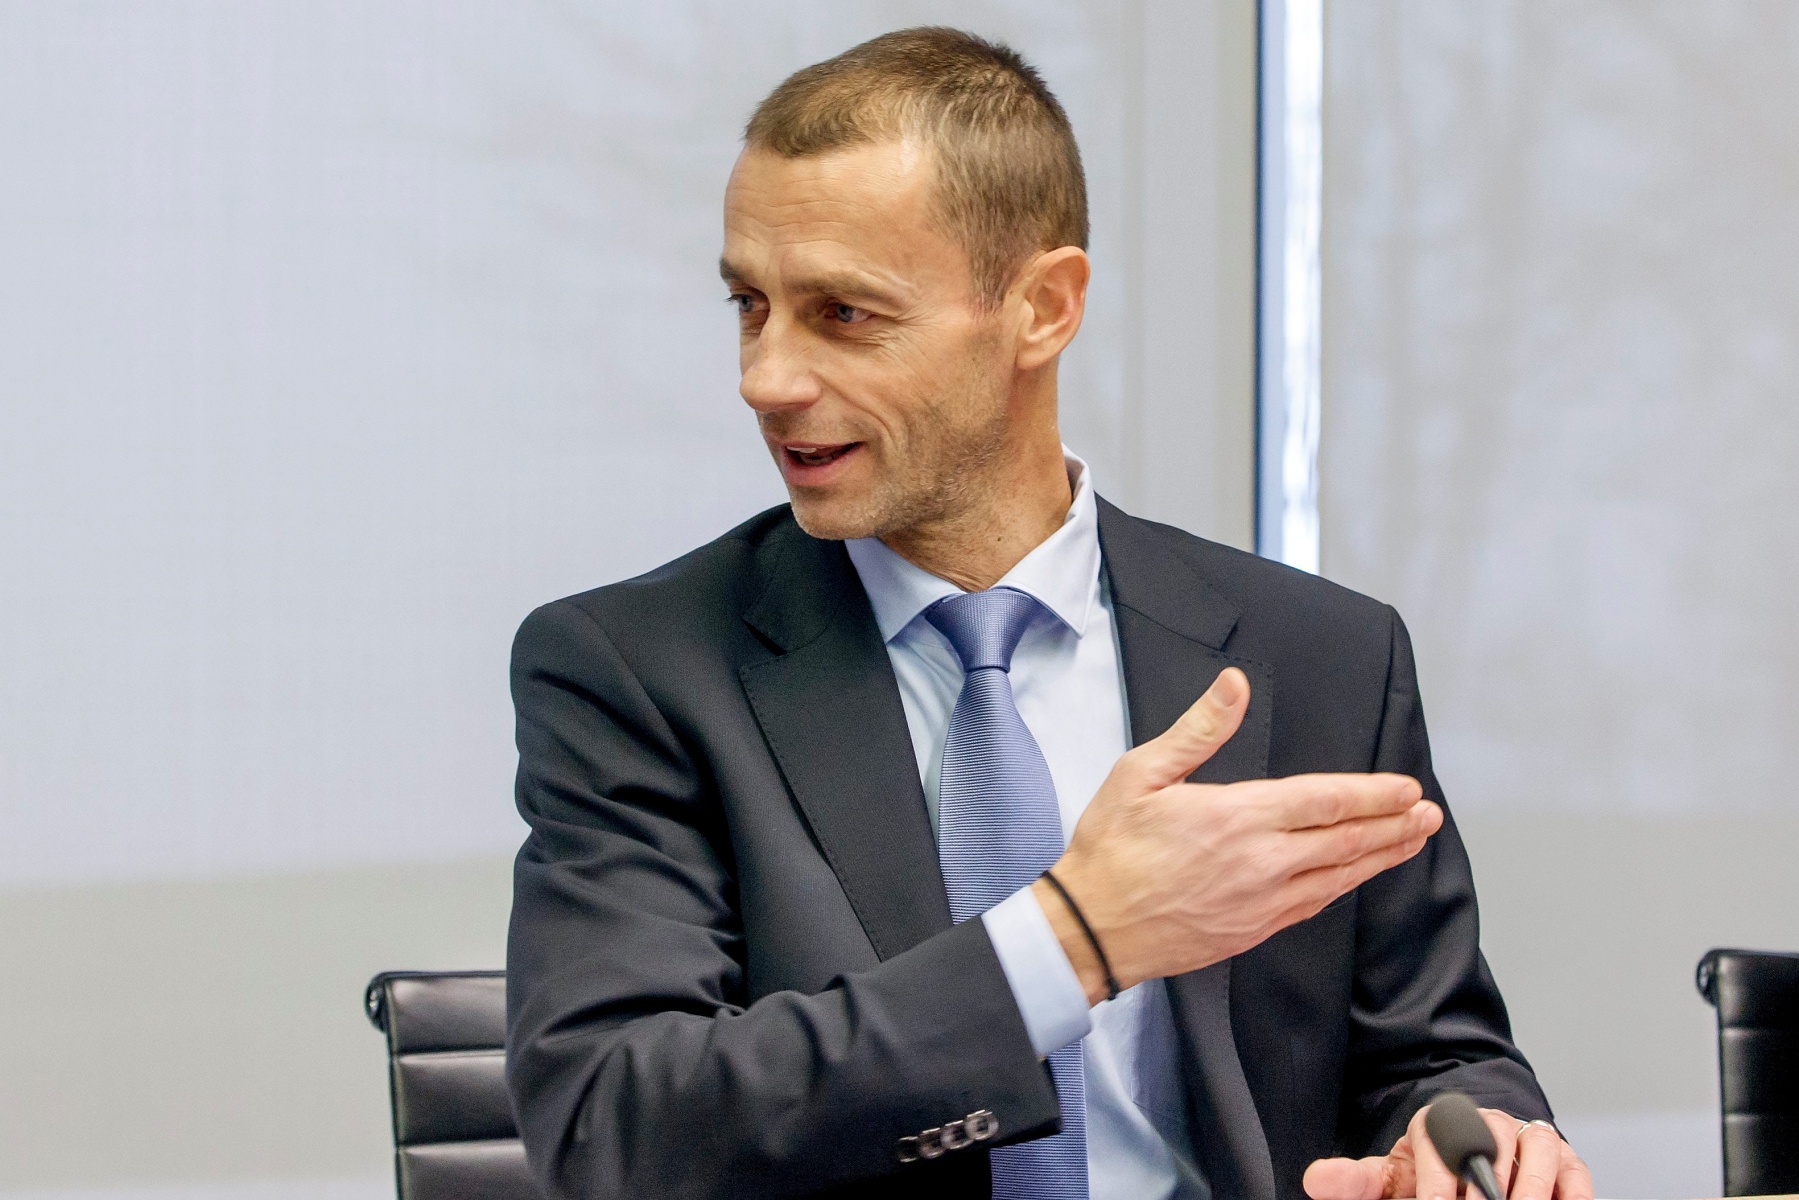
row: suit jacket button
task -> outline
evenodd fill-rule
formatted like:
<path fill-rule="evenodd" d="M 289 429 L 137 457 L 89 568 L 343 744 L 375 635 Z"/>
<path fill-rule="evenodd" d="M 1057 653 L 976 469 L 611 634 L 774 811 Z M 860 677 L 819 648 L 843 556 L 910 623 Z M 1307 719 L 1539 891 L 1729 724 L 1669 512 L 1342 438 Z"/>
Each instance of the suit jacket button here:
<path fill-rule="evenodd" d="M 921 1158 L 934 1159 L 943 1155 L 946 1150 L 941 1139 L 942 1127 L 932 1127 L 921 1132 L 918 1136 L 918 1152 Z"/>
<path fill-rule="evenodd" d="M 898 1139 L 896 1151 L 899 1162 L 906 1163 L 917 1161 L 921 1157 L 918 1137 L 908 1136 Z"/>
<path fill-rule="evenodd" d="M 963 1124 L 969 1137 L 976 1142 L 988 1141 L 998 1133 L 997 1117 L 989 1110 L 982 1109 L 970 1114 L 964 1119 Z"/>

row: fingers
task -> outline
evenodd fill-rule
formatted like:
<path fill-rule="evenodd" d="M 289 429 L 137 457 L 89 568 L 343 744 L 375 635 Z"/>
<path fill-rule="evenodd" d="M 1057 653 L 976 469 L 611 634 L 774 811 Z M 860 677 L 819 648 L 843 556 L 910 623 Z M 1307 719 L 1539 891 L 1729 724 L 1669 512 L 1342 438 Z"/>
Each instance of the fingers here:
<path fill-rule="evenodd" d="M 1400 1189 L 1395 1186 L 1393 1167 L 1388 1157 L 1372 1157 L 1363 1159 L 1335 1158 L 1316 1160 L 1306 1170 L 1302 1183 L 1306 1195 L 1313 1200 L 1380 1200 L 1409 1193 L 1409 1189 Z"/>
<path fill-rule="evenodd" d="M 1459 1180 L 1444 1162 L 1430 1141 L 1425 1126 L 1427 1107 L 1415 1114 L 1408 1127 L 1407 1136 L 1411 1142 L 1415 1164 L 1417 1200 L 1456 1200 Z"/>
<path fill-rule="evenodd" d="M 1120 762 L 1140 775 L 1134 782 L 1144 790 L 1157 790 L 1182 781 L 1236 733 L 1248 705 L 1250 690 L 1247 678 L 1241 670 L 1231 666 L 1220 673 L 1208 689 L 1167 731 L 1127 754 Z"/>
<path fill-rule="evenodd" d="M 1561 1144 L 1561 1164 L 1556 1183 L 1558 1200 L 1594 1200 L 1594 1187 L 1588 1167 L 1565 1141 Z"/>
<path fill-rule="evenodd" d="M 1402 814 L 1423 797 L 1420 783 L 1410 777 L 1389 773 L 1361 774 L 1342 773 L 1297 775 L 1262 783 L 1260 788 L 1272 793 L 1277 823 L 1281 829 L 1292 830 L 1328 827 L 1348 820 Z"/>
<path fill-rule="evenodd" d="M 1552 1200 L 1561 1173 L 1564 1144 L 1559 1134 L 1550 1125 L 1533 1123 L 1522 1129 L 1517 1136 L 1517 1166 L 1509 1193 L 1510 1200 Z M 1586 1195 L 1591 1198 L 1591 1185 L 1588 1179 Z M 1581 1164 L 1580 1171 L 1584 1176 L 1585 1168 Z"/>
<path fill-rule="evenodd" d="M 1368 855 L 1389 848 L 1412 847 L 1398 861 L 1406 859 L 1442 826 L 1442 810 L 1430 801 L 1419 800 L 1401 813 L 1379 817 L 1352 819 L 1329 827 L 1301 830 L 1287 835 L 1296 855 L 1295 870 L 1302 871 L 1354 862 Z"/>
<path fill-rule="evenodd" d="M 1380 845 L 1351 860 L 1295 872 L 1289 881 L 1294 899 L 1292 909 L 1284 916 L 1282 925 L 1309 917 L 1340 896 L 1358 887 L 1380 873 L 1408 860 L 1420 851 L 1431 833 L 1440 825 L 1440 809 L 1438 814 L 1419 826 L 1420 832 L 1409 838 Z"/>
<path fill-rule="evenodd" d="M 1501 1110 L 1482 1108 L 1478 1110 L 1493 1134 L 1498 1150 L 1498 1155 L 1493 1164 L 1494 1174 L 1501 1188 L 1509 1193 L 1512 1170 L 1514 1165 L 1517 1137 L 1520 1127 L 1520 1120 Z"/>

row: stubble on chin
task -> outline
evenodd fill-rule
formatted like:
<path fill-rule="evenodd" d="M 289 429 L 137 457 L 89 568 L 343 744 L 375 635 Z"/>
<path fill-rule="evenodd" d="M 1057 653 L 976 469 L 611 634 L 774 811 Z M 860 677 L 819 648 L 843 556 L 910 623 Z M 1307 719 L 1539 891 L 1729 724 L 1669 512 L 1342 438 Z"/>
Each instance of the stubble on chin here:
<path fill-rule="evenodd" d="M 862 495 L 809 495 L 789 488 L 795 519 L 810 536 L 826 540 L 892 537 L 935 525 L 948 525 L 986 508 L 996 466 L 1005 451 L 1007 424 L 1003 404 L 983 420 L 957 422 L 938 412 L 915 426 L 908 443 L 895 452 L 875 456 L 873 482 Z M 873 445 L 863 452 L 876 455 Z"/>
<path fill-rule="evenodd" d="M 941 505 L 933 503 L 928 489 L 907 476 L 915 475 L 915 464 L 903 463 L 897 473 L 889 462 L 873 463 L 875 478 L 864 491 L 848 494 L 819 490 L 788 488 L 796 521 L 807 534 L 823 540 L 848 540 L 882 536 L 933 519 Z M 870 446 L 862 452 L 874 453 Z"/>

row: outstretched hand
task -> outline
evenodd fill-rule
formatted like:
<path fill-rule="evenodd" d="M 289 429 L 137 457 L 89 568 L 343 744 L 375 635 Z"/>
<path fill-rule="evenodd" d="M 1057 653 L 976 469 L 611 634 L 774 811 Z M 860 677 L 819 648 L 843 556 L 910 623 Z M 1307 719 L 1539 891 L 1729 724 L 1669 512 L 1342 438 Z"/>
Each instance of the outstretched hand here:
<path fill-rule="evenodd" d="M 1416 1197 L 1420 1200 L 1456 1200 L 1459 1182 L 1430 1143 L 1425 1127 L 1426 1110 L 1421 1108 L 1388 1154 L 1360 1159 L 1334 1158 L 1314 1161 L 1304 1174 L 1303 1187 L 1310 1200 L 1390 1200 L 1401 1197 Z M 1525 1123 L 1495 1108 L 1479 1110 L 1493 1134 L 1500 1153 L 1493 1172 L 1510 1200 L 1593 1200 L 1593 1185 L 1586 1165 L 1552 1126 L 1542 1122 Z"/>
<path fill-rule="evenodd" d="M 1231 666 L 1166 732 L 1122 755 L 1078 823 L 1054 874 L 1080 905 L 1121 989 L 1141 980 L 1183 974 L 1246 951 L 1278 931 L 1315 914 L 1341 895 L 1416 854 L 1443 823 L 1442 810 L 1424 798 L 1418 781 L 1396 774 L 1312 774 L 1218 785 L 1187 783 L 1187 777 L 1236 734 L 1249 704 L 1250 682 L 1241 670 Z M 1105 975 L 1068 907 L 1040 880 L 1034 892 L 1093 1003 L 1108 994 Z"/>

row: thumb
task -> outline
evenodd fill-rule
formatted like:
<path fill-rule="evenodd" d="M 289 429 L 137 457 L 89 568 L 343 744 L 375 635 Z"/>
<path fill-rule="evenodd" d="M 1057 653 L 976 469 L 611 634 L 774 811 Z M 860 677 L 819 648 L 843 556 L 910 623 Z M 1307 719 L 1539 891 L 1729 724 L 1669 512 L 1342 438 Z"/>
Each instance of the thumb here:
<path fill-rule="evenodd" d="M 1377 1200 L 1401 1194 L 1394 1185 L 1398 1183 L 1390 1161 L 1383 1156 L 1362 1159 L 1334 1158 L 1317 1160 L 1310 1164 L 1304 1174 L 1302 1184 L 1305 1194 L 1313 1200 Z"/>
<path fill-rule="evenodd" d="M 1249 701 L 1250 689 L 1247 676 L 1237 667 L 1229 667 L 1219 674 L 1205 693 L 1161 735 L 1145 743 L 1134 752 L 1147 776 L 1146 782 L 1153 788 L 1168 787 L 1183 780 L 1235 734 L 1241 723 Z"/>

